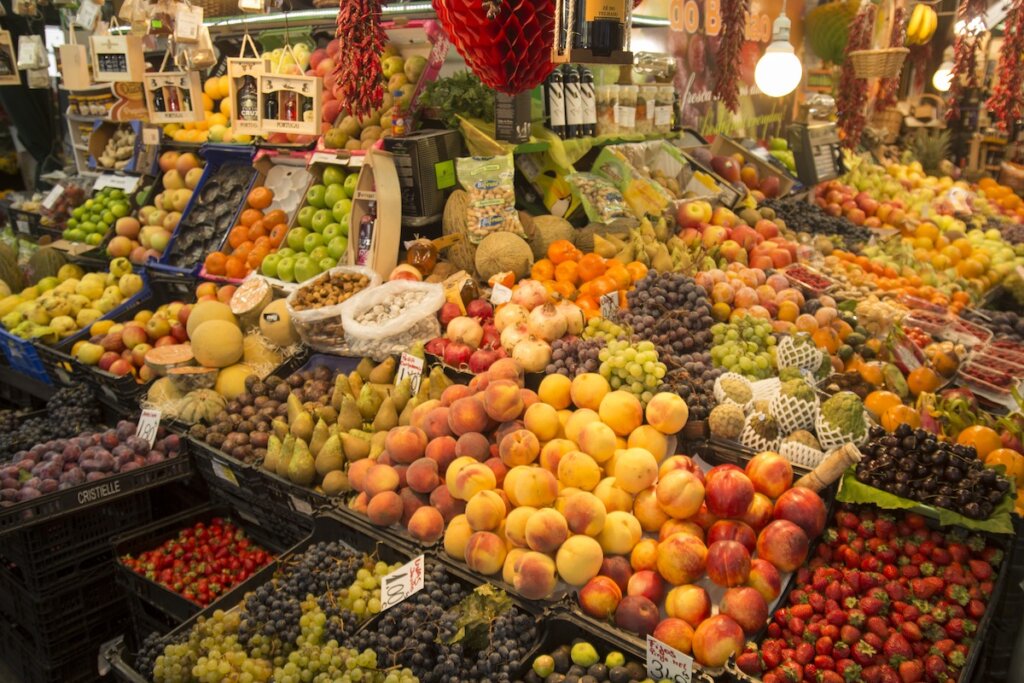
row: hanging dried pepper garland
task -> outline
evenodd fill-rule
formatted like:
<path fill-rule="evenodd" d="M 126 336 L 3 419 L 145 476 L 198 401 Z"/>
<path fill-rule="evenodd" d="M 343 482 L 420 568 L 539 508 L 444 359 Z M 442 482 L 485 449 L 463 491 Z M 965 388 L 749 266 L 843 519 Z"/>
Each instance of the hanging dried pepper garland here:
<path fill-rule="evenodd" d="M 957 23 L 963 22 L 964 29 L 957 33 L 954 42 L 954 56 L 951 85 L 948 98 L 947 120 L 955 120 L 960 118 L 959 102 L 963 95 L 964 86 L 963 81 L 965 76 L 969 88 L 979 87 L 977 71 L 977 53 L 984 30 L 975 30 L 973 20 L 983 17 L 986 10 L 986 0 L 961 0 L 957 13 Z"/>
<path fill-rule="evenodd" d="M 370 115 L 380 107 L 383 101 L 384 81 L 380 58 L 386 43 L 386 36 L 381 24 L 381 8 L 379 0 L 340 0 L 336 32 L 340 47 L 337 57 L 337 63 L 332 75 L 337 86 L 337 97 L 352 115 L 359 117 Z"/>
<path fill-rule="evenodd" d="M 841 144 L 850 149 L 854 149 L 858 145 L 866 123 L 865 107 L 868 87 L 867 80 L 856 77 L 850 56 L 851 51 L 866 49 L 871 47 L 875 13 L 875 6 L 869 3 L 860 9 L 851 26 L 845 52 L 836 101 L 838 124 L 843 139 Z"/>
<path fill-rule="evenodd" d="M 882 79 L 879 85 L 879 93 L 875 103 L 875 110 L 879 112 L 884 111 L 896 104 L 898 91 L 902 76 L 902 72 L 893 77 Z M 889 47 L 894 48 L 903 47 L 905 41 L 906 25 L 906 10 L 901 7 L 895 10 L 890 36 Z"/>
<path fill-rule="evenodd" d="M 1024 118 L 1024 61 L 1021 57 L 1024 52 L 1024 0 L 1015 0 L 1008 12 L 1004 30 L 1004 40 L 996 69 L 997 82 L 992 94 L 986 103 L 986 108 L 992 112 L 999 128 L 1005 130 L 1010 122 Z"/>
<path fill-rule="evenodd" d="M 742 48 L 745 41 L 745 29 L 751 0 L 721 0 L 721 31 L 719 47 L 716 56 L 718 72 L 713 91 L 714 97 L 723 101 L 728 110 L 735 113 L 739 108 L 739 93 L 738 82 Z"/>

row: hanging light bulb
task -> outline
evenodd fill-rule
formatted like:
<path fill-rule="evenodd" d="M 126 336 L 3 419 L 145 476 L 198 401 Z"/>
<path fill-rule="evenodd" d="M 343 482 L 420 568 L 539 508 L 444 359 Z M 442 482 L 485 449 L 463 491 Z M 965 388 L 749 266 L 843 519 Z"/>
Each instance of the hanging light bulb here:
<path fill-rule="evenodd" d="M 940 92 L 947 92 L 951 87 L 953 76 L 953 70 L 954 64 L 950 61 L 944 61 L 935 72 L 932 79 L 932 84 L 935 89 Z"/>
<path fill-rule="evenodd" d="M 771 97 L 782 97 L 792 92 L 799 84 L 802 78 L 802 66 L 790 42 L 790 31 L 791 23 L 786 14 L 785 2 L 782 11 L 773 23 L 772 41 L 756 65 L 754 77 L 757 87 L 765 94 Z"/>

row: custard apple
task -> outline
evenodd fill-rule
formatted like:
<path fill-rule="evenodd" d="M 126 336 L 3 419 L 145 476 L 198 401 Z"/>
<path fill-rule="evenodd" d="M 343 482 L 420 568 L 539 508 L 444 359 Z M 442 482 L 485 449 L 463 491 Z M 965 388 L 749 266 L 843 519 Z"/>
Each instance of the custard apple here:
<path fill-rule="evenodd" d="M 777 420 L 767 412 L 756 411 L 747 418 L 747 424 L 756 435 L 769 442 L 775 441 L 779 436 L 779 428 Z"/>
<path fill-rule="evenodd" d="M 744 405 L 752 399 L 753 394 L 749 383 L 738 377 L 723 377 L 720 381 L 720 387 L 727 397 L 736 403 Z"/>
<path fill-rule="evenodd" d="M 857 395 L 848 391 L 842 391 L 827 399 L 821 406 L 820 415 L 830 425 L 856 440 L 860 439 L 866 433 L 867 425 L 865 420 L 863 403 Z"/>
<path fill-rule="evenodd" d="M 798 443 L 817 450 L 821 450 L 821 447 L 816 437 L 810 432 L 806 430 L 798 430 L 787 436 L 783 441 Z"/>
<path fill-rule="evenodd" d="M 790 379 L 783 382 L 780 389 L 780 393 L 785 396 L 791 396 L 803 402 L 813 403 L 815 399 L 815 393 L 813 388 L 802 378 Z"/>
<path fill-rule="evenodd" d="M 779 371 L 778 376 L 781 382 L 785 382 L 789 380 L 799 379 L 803 379 L 803 374 L 800 368 L 796 366 L 791 366 L 782 369 Z"/>
<path fill-rule="evenodd" d="M 732 403 L 727 403 L 716 406 L 709 415 L 709 426 L 711 434 L 722 438 L 735 440 L 739 437 L 744 426 L 745 416 L 741 407 Z"/>

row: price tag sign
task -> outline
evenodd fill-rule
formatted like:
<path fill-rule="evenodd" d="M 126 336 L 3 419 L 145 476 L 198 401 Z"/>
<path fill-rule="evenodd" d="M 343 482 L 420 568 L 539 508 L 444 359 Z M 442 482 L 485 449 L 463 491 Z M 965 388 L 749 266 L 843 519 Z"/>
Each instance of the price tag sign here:
<path fill-rule="evenodd" d="M 381 584 L 381 611 L 385 610 L 398 604 L 410 596 L 423 589 L 424 585 L 424 556 L 420 555 L 398 569 L 383 577 Z"/>
<path fill-rule="evenodd" d="M 74 20 L 76 25 L 89 31 L 94 29 L 100 10 L 100 6 L 90 0 L 85 0 L 80 6 Z"/>
<path fill-rule="evenodd" d="M 16 225 L 19 232 L 25 234 L 29 234 L 29 224 L 27 220 L 21 219 L 16 219 Z"/>
<path fill-rule="evenodd" d="M 202 27 L 204 11 L 202 7 L 183 4 L 178 4 L 176 9 L 174 35 L 179 41 L 187 43 L 195 43 L 199 41 L 200 26 Z"/>
<path fill-rule="evenodd" d="M 215 476 L 237 487 L 240 486 L 233 471 L 225 464 L 215 459 L 212 459 L 211 463 Z"/>
<path fill-rule="evenodd" d="M 144 144 L 148 146 L 158 146 L 161 142 L 161 132 L 159 128 L 148 126 L 144 126 L 142 130 L 142 139 Z"/>
<path fill-rule="evenodd" d="M 511 300 L 512 294 L 512 290 L 508 287 L 500 283 L 498 283 L 493 286 L 490 299 L 492 304 L 496 306 L 506 303 Z"/>
<path fill-rule="evenodd" d="M 312 515 L 313 511 L 312 506 L 306 501 L 294 495 L 290 495 L 290 500 L 294 510 L 306 515 Z"/>
<path fill-rule="evenodd" d="M 619 309 L 619 301 L 617 292 L 611 292 L 601 296 L 599 302 L 602 317 L 609 318 L 613 317 Z"/>
<path fill-rule="evenodd" d="M 137 428 L 136 436 L 146 440 L 151 448 L 155 441 L 161 418 L 161 411 L 154 409 L 146 409 L 142 411 Z"/>
<path fill-rule="evenodd" d="M 42 207 L 48 210 L 52 210 L 57 201 L 64 194 L 64 187 L 59 184 L 54 186 L 41 203 Z"/>
<path fill-rule="evenodd" d="M 396 374 L 395 385 L 399 383 L 406 377 L 410 377 L 412 394 L 415 395 L 418 391 L 425 364 L 423 359 L 419 358 L 408 353 L 402 353 Z"/>
<path fill-rule="evenodd" d="M 140 181 L 140 177 L 109 174 L 103 174 L 95 181 L 94 188 L 96 190 L 108 188 L 120 189 L 127 193 L 133 193 Z"/>
<path fill-rule="evenodd" d="M 647 640 L 647 670 L 650 677 L 656 680 L 668 680 L 674 683 L 690 683 L 692 676 L 693 658 L 667 645 L 648 635 Z"/>
<path fill-rule="evenodd" d="M 71 379 L 67 371 L 63 368 L 59 366 L 55 368 L 55 373 L 61 383 L 66 384 L 71 384 Z"/>

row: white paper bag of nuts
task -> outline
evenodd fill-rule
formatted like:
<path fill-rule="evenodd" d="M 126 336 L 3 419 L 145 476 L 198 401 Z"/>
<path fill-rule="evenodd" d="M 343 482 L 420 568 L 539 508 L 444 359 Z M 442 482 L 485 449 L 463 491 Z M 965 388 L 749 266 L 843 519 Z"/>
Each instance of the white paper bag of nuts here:
<path fill-rule="evenodd" d="M 286 305 L 293 324 L 305 344 L 318 351 L 326 353 L 343 353 L 344 331 L 342 325 L 342 304 L 354 297 L 380 284 L 381 278 L 374 270 L 361 266 L 338 266 L 299 285 L 287 298 Z"/>
<path fill-rule="evenodd" d="M 417 341 L 426 341 L 440 335 L 441 327 L 436 314 L 445 302 L 444 291 L 442 284 L 399 280 L 387 282 L 352 299 L 342 305 L 342 321 L 348 355 L 368 356 L 377 360 L 405 351 Z"/>
<path fill-rule="evenodd" d="M 514 166 L 512 154 L 492 157 L 466 157 L 456 159 L 457 174 L 460 183 L 469 195 L 469 199 L 466 211 L 466 226 L 469 242 L 477 244 L 490 233 L 506 231 L 512 232 L 522 237 L 526 237 L 515 207 Z"/>

